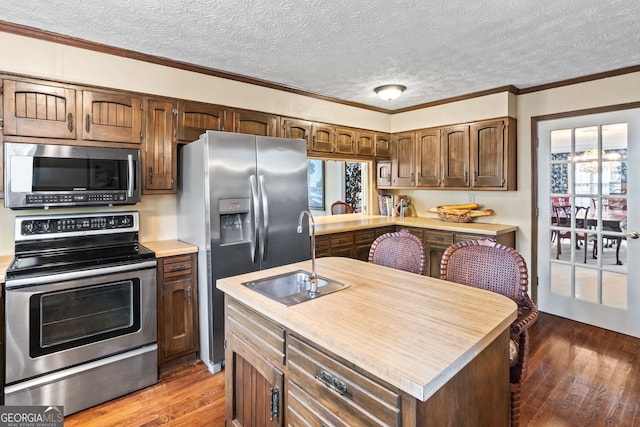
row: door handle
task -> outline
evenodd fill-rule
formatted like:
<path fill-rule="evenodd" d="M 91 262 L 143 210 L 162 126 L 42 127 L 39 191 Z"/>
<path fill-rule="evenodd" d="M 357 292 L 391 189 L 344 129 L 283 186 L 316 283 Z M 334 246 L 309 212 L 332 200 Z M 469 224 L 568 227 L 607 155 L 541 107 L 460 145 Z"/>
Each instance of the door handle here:
<path fill-rule="evenodd" d="M 630 232 L 624 233 L 624 236 L 632 239 L 636 239 L 640 238 L 640 233 L 636 231 L 634 231 Z"/>
<path fill-rule="evenodd" d="M 261 260 L 266 261 L 268 251 L 269 229 L 269 215 L 268 196 L 266 190 L 265 179 L 263 175 L 260 175 L 259 178 L 260 192 L 262 199 L 263 226 L 262 230 L 261 247 Z"/>
<path fill-rule="evenodd" d="M 253 219 L 254 223 L 253 228 L 253 235 L 251 241 L 250 246 L 252 261 L 254 264 L 256 261 L 256 255 L 257 241 L 259 238 L 258 232 L 259 228 L 259 209 L 257 188 L 257 184 L 255 175 L 250 175 L 251 196 L 253 208 Z"/>

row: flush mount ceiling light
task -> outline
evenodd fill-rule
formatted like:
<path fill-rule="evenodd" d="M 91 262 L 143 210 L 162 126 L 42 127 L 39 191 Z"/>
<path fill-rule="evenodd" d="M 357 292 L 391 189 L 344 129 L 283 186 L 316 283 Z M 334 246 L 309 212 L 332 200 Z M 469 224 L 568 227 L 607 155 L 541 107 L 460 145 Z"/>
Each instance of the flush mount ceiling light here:
<path fill-rule="evenodd" d="M 386 100 L 392 100 L 396 99 L 406 90 L 406 86 L 395 84 L 386 85 L 380 86 L 374 89 L 374 91 L 381 99 Z"/>

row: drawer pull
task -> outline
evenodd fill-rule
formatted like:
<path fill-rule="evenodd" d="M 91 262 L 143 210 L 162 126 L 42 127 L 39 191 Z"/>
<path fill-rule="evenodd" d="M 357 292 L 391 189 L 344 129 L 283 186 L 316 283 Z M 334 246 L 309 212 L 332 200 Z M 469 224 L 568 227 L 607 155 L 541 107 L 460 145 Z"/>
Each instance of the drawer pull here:
<path fill-rule="evenodd" d="M 321 370 L 320 374 L 315 376 L 315 378 L 322 382 L 327 386 L 335 390 L 341 395 L 347 395 L 347 385 L 343 382 L 335 378 L 326 372 Z"/>
<path fill-rule="evenodd" d="M 444 239 L 444 237 L 442 236 L 438 236 L 437 235 L 436 240 L 441 241 L 445 240 Z"/>

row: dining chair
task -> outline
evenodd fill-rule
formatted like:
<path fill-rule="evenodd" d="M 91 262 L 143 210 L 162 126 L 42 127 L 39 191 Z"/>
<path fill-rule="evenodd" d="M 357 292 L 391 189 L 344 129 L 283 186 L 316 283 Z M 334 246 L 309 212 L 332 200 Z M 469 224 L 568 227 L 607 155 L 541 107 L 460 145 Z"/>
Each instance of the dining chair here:
<path fill-rule="evenodd" d="M 557 240 L 556 259 L 562 255 L 562 239 L 571 239 L 571 232 L 569 229 L 572 224 L 572 217 L 575 216 L 575 228 L 583 230 L 575 233 L 576 245 L 577 250 L 581 249 L 580 242 L 584 243 L 584 249 L 583 262 L 587 263 L 588 240 L 589 242 L 587 230 L 588 226 L 588 216 L 590 207 L 578 206 L 573 207 L 570 205 L 553 206 L 554 213 L 552 216 L 552 225 L 568 229 L 566 230 L 555 230 Z"/>
<path fill-rule="evenodd" d="M 468 240 L 457 242 L 446 249 L 441 259 L 440 274 L 441 279 L 499 293 L 513 300 L 518 305 L 518 318 L 511 324 L 509 357 L 510 373 L 510 410 L 511 426 L 519 426 L 521 400 L 520 399 L 521 385 L 526 377 L 529 339 L 528 329 L 537 321 L 538 309 L 528 295 L 528 270 L 525 261 L 519 252 L 512 248 L 503 245 L 492 239 L 482 240 Z"/>
<path fill-rule="evenodd" d="M 397 232 L 386 233 L 380 236 L 372 243 L 369 254 L 368 261 L 372 263 L 419 274 L 423 274 L 425 259 L 423 245 L 419 238 L 412 234 L 407 229 L 403 229 Z"/>
<path fill-rule="evenodd" d="M 332 215 L 339 214 L 346 214 L 353 213 L 353 209 L 348 203 L 341 201 L 335 201 L 331 206 L 331 213 Z"/>

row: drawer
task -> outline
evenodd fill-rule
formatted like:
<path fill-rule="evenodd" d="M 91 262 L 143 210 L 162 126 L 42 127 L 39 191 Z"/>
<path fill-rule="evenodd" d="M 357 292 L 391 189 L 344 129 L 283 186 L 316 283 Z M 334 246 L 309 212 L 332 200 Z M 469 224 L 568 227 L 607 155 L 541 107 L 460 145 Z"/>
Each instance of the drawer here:
<path fill-rule="evenodd" d="M 424 234 L 425 243 L 429 243 L 449 245 L 453 244 L 454 236 L 452 232 L 440 231 L 427 230 Z"/>
<path fill-rule="evenodd" d="M 370 229 L 366 230 L 363 230 L 354 232 L 354 240 L 355 244 L 370 243 L 371 243 L 375 240 L 376 236 L 375 229 Z"/>
<path fill-rule="evenodd" d="M 330 237 L 330 243 L 332 248 L 336 247 L 345 246 L 349 246 L 353 245 L 353 233 L 342 233 L 332 234 Z"/>
<path fill-rule="evenodd" d="M 227 301 L 225 314 L 226 320 L 226 329 L 237 336 L 250 347 L 273 364 L 277 366 L 282 366 L 285 362 L 285 352 L 286 332 L 281 326 L 271 321 L 248 307 L 229 297 L 224 297 Z"/>
<path fill-rule="evenodd" d="M 479 240 L 489 238 L 496 238 L 488 235 L 466 234 L 467 233 L 456 233 L 455 236 L 455 242 L 457 242 L 467 240 Z"/>
<path fill-rule="evenodd" d="M 383 227 L 379 227 L 375 229 L 375 234 L 376 238 L 384 234 L 390 233 L 395 231 L 395 227 L 393 226 L 387 226 Z"/>
<path fill-rule="evenodd" d="M 370 377 L 363 375 L 335 358 L 296 337 L 288 335 L 287 362 L 290 374 L 288 388 L 289 405 L 296 405 L 300 402 L 314 410 L 318 416 L 334 425 L 399 426 L 401 421 L 401 400 L 399 392 Z"/>
<path fill-rule="evenodd" d="M 192 274 L 193 266 L 192 255 L 181 255 L 179 256 L 174 256 L 162 259 L 163 267 L 163 274 L 165 278 L 173 277 L 183 275 L 188 275 Z"/>

